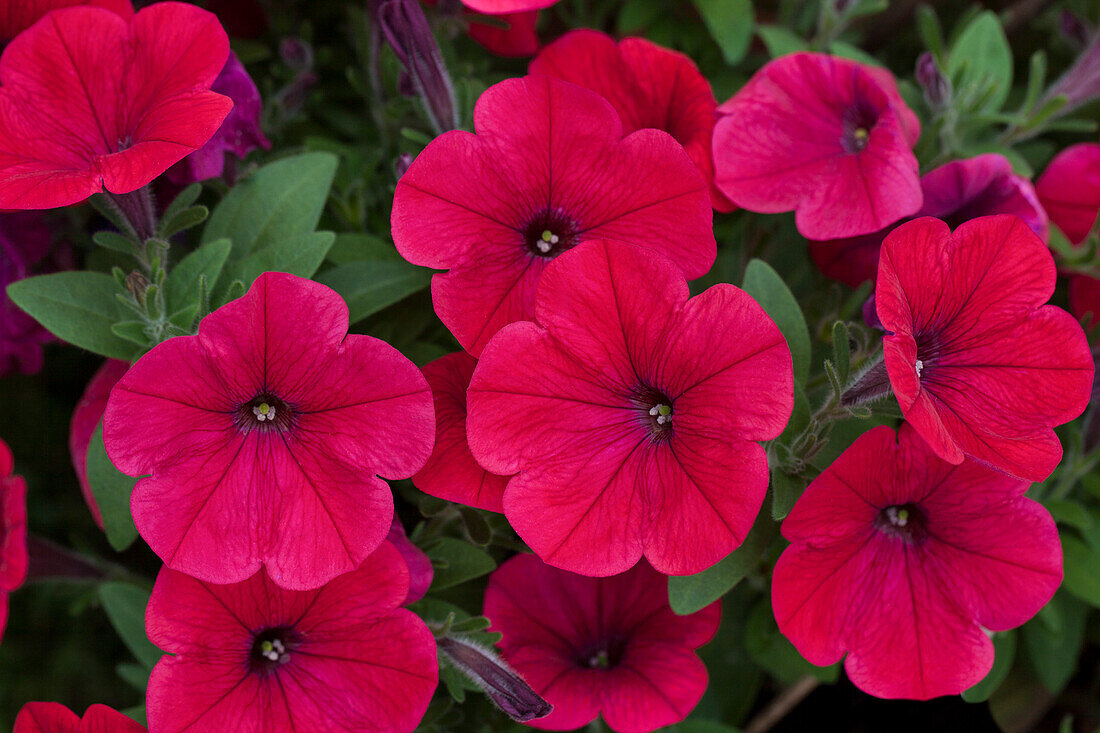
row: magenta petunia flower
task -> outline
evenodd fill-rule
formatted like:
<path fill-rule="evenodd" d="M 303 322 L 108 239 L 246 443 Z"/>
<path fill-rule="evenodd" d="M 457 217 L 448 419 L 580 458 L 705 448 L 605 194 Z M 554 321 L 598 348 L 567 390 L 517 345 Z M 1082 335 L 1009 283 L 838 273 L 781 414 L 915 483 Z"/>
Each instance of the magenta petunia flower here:
<path fill-rule="evenodd" d="M 388 534 L 387 539 L 398 551 L 407 565 L 410 577 L 408 594 L 402 605 L 414 603 L 423 597 L 429 588 L 434 576 L 434 570 L 429 558 L 422 550 L 409 540 L 400 521 L 395 516 Z"/>
<path fill-rule="evenodd" d="M 130 364 L 122 360 L 108 359 L 100 367 L 92 377 L 74 410 L 70 425 L 69 447 L 71 460 L 80 485 L 85 502 L 95 522 L 100 529 L 104 528 L 102 516 L 87 478 L 87 454 L 91 439 L 103 415 L 111 390 L 128 369 Z"/>
<path fill-rule="evenodd" d="M 709 84 L 690 57 L 641 38 L 628 38 L 616 43 L 610 36 L 595 30 L 582 29 L 569 32 L 540 51 L 529 67 L 529 73 L 550 75 L 596 91 L 614 106 L 622 121 L 624 133 L 652 127 L 666 131 L 682 144 L 710 187 L 712 204 L 716 210 L 728 212 L 736 207 L 713 186 L 714 172 L 711 147 L 717 104 Z"/>
<path fill-rule="evenodd" d="M 223 68 L 211 86 L 211 91 L 225 95 L 233 101 L 233 107 L 216 132 L 201 148 L 191 153 L 168 170 L 167 176 L 173 183 L 184 185 L 222 176 L 227 154 L 231 154 L 242 160 L 252 151 L 261 148 L 268 151 L 272 146 L 261 129 L 262 102 L 258 89 L 236 54 L 231 51 Z"/>
<path fill-rule="evenodd" d="M 35 212 L 16 212 L 12 213 L 0 213 L 0 376 L 17 371 L 26 374 L 37 373 L 43 366 L 42 345 L 56 340 L 54 336 L 13 303 L 4 291 L 8 285 L 32 275 L 39 269 L 36 265 L 50 252 L 52 233 L 42 214 Z"/>
<path fill-rule="evenodd" d="M 795 210 L 797 230 L 808 239 L 823 240 L 869 234 L 916 212 L 922 204 L 918 165 L 912 149 L 920 134 L 919 120 L 902 99 L 890 72 L 841 58 L 812 53 L 797 53 L 774 59 L 757 72 L 743 88 L 718 108 L 719 116 L 714 132 L 715 186 L 735 204 L 752 211 L 774 213 Z"/>
<path fill-rule="evenodd" d="M 433 446 L 434 418 L 429 387 L 418 369 L 387 343 L 365 335 L 347 335 L 348 309 L 338 294 L 323 285 L 283 273 L 261 274 L 245 296 L 217 310 L 202 321 L 198 335 L 170 338 L 143 356 L 114 387 L 103 416 L 106 452 L 120 471 L 136 476 L 152 473 L 136 484 L 130 503 L 138 531 L 168 566 L 209 582 L 239 583 L 263 566 L 279 586 L 296 589 L 311 589 L 355 568 L 386 537 L 394 514 L 390 487 L 375 474 L 394 479 L 409 477 L 425 463 Z"/>
<path fill-rule="evenodd" d="M 1012 214 L 1019 217 L 1045 242 L 1049 236 L 1047 216 L 1030 181 L 1014 173 L 1008 160 L 999 154 L 985 154 L 972 158 L 950 162 L 931 171 L 921 178 L 924 203 L 917 216 L 931 216 L 945 220 L 952 228 L 979 216 L 998 214 Z M 816 265 L 826 276 L 854 287 L 867 280 L 874 280 L 878 270 L 879 248 L 886 235 L 901 222 L 897 222 L 881 231 L 858 237 L 809 243 L 809 252 Z"/>
<path fill-rule="evenodd" d="M 184 156 L 201 147 L 214 134 L 233 105 L 228 97 L 209 91 L 229 52 L 228 39 L 214 15 L 189 4 L 164 1 L 143 9 L 128 20 L 109 10 L 93 7 L 75 7 L 54 11 L 9 43 L 0 60 L 0 209 L 45 209 L 75 204 L 98 192 L 127 193 L 144 186 Z"/>
<path fill-rule="evenodd" d="M 463 5 L 476 12 L 489 15 L 499 15 L 509 13 L 514 13 L 545 8 L 554 5 L 559 0 L 461 0 Z"/>
<path fill-rule="evenodd" d="M 98 704 L 89 706 L 82 719 L 61 704 L 52 702 L 29 702 L 24 705 L 17 716 L 13 733 L 146 733 L 146 728 L 125 715 L 105 705 Z"/>
<path fill-rule="evenodd" d="M 432 389 L 436 413 L 436 440 L 432 455 L 423 469 L 412 477 L 413 482 L 421 491 L 440 498 L 495 512 L 503 512 L 502 497 L 509 478 L 488 472 L 476 462 L 468 446 L 466 429 L 467 413 L 467 390 L 478 361 L 463 351 L 446 355 L 424 366 L 423 373 Z"/>
<path fill-rule="evenodd" d="M 507 24 L 507 29 L 470 19 L 468 30 L 469 36 L 484 48 L 494 54 L 505 57 L 524 57 L 534 55 L 539 50 L 539 41 L 537 33 L 538 9 L 520 12 L 499 14 L 493 17 L 494 22 Z"/>
<path fill-rule="evenodd" d="M 224 733 L 231 731 L 277 733 L 300 731 L 376 731 L 380 733 L 412 732 L 422 718 L 437 683 L 436 643 L 424 622 L 401 606 L 409 591 L 409 575 L 401 554 L 386 541 L 357 568 L 310 592 L 279 589 L 263 572 L 232 585 L 210 585 L 164 567 L 159 575 L 146 612 L 146 628 L 151 642 L 168 652 L 154 668 L 148 684 L 147 705 L 150 728 L 159 733 Z"/>
<path fill-rule="evenodd" d="M 742 543 L 759 510 L 769 481 L 766 454 L 757 442 L 777 437 L 793 410 L 791 354 L 779 329 L 752 298 L 732 285 L 720 284 L 691 299 L 684 276 L 672 262 L 649 250 L 616 242 L 592 242 L 560 257 L 545 272 L 539 285 L 534 322 L 506 326 L 486 347 L 469 386 L 467 431 L 472 453 L 484 468 L 500 475 L 518 473 L 507 485 L 502 503 L 509 522 L 536 553 L 549 564 L 586 575 L 612 575 L 629 569 L 644 555 L 659 573 L 692 574 L 711 566 Z"/>
<path fill-rule="evenodd" d="M 26 576 L 28 559 L 26 541 L 26 484 L 21 476 L 13 475 L 14 461 L 10 448 L 0 439 L 0 640 L 6 625 L 8 606 L 7 595 L 22 585 Z"/>
<path fill-rule="evenodd" d="M 0 50 L 8 42 L 25 30 L 50 11 L 68 7 L 85 5 L 102 7 L 113 11 L 125 18 L 133 16 L 133 8 L 130 0 L 5 0 L 0 6 Z"/>
<path fill-rule="evenodd" d="M 682 147 L 666 132 L 645 129 L 623 137 L 621 120 L 610 104 L 593 91 L 546 76 L 529 76 L 497 83 L 480 97 L 473 114 L 478 135 L 453 130 L 439 137 L 421 152 L 397 184 L 392 213 L 393 238 L 401 255 L 414 264 L 450 270 L 433 278 L 432 293 L 436 312 L 466 350 L 476 357 L 492 335 L 507 323 L 532 318 L 536 283 L 545 267 L 559 254 L 588 239 L 613 239 L 647 246 L 669 257 L 693 279 L 708 271 L 716 256 L 708 193 L 704 182 Z"/>
<path fill-rule="evenodd" d="M 967 455 L 1018 477 L 1042 482 L 1061 459 L 1062 449 L 1052 428 L 1078 416 L 1088 403 L 1094 367 L 1082 329 L 1066 311 L 1045 304 L 1054 291 L 1056 275 L 1053 259 L 1043 242 L 1018 217 L 999 215 L 970 220 L 951 233 L 947 223 L 931 218 L 920 218 L 895 229 L 882 244 L 876 291 L 876 310 L 884 329 L 885 368 L 905 418 L 943 459 L 958 465 Z"/>
<path fill-rule="evenodd" d="M 1053 159 L 1036 183 L 1038 195 L 1051 219 L 1063 232 L 1072 244 L 1081 244 L 1095 224 L 1100 210 L 1100 144 L 1082 143 L 1066 148 Z"/>
<path fill-rule="evenodd" d="M 985 630 L 1003 631 L 1023 624 L 1050 600 L 1062 579 L 1061 550 L 1055 524 L 1043 506 L 1023 496 L 1029 484 L 969 460 L 957 466 L 941 460 L 911 428 L 904 424 L 896 437 L 892 428 L 880 426 L 861 436 L 808 487 L 782 525 L 782 533 L 791 543 L 773 569 L 772 605 L 780 630 L 812 664 L 831 665 L 847 654 L 845 668 L 853 684 L 878 697 L 924 699 L 961 692 L 979 682 L 990 670 L 995 652 Z"/>
<path fill-rule="evenodd" d="M 492 620 L 491 630 L 503 633 L 500 647 L 504 657 L 554 709 L 548 716 L 528 722 L 529 726 L 550 730 L 570 730 L 584 726 L 601 714 L 609 727 L 618 733 L 642 733 L 683 720 L 698 702 L 707 688 L 707 670 L 694 651 L 711 640 L 721 620 L 718 601 L 695 613 L 678 617 L 669 607 L 666 578 L 643 562 L 627 572 L 610 578 L 589 578 L 553 568 L 530 555 L 518 555 L 505 562 L 491 575 L 485 595 L 484 614 Z"/>

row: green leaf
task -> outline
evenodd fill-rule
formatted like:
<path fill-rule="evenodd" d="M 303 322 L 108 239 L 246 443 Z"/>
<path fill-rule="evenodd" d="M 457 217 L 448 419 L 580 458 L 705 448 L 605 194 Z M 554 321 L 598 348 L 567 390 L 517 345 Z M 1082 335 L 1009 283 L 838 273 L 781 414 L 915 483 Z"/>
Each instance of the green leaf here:
<path fill-rule="evenodd" d="M 842 321 L 836 321 L 832 329 L 832 341 L 834 360 L 834 366 L 842 386 L 846 386 L 850 373 L 850 351 L 849 332 L 846 324 Z"/>
<path fill-rule="evenodd" d="M 1100 566 L 1100 550 L 1091 547 L 1072 535 L 1062 534 L 1062 543 L 1064 558 L 1064 586 L 1067 591 L 1096 608 L 1100 608 L 1100 574 L 1096 571 Z"/>
<path fill-rule="evenodd" d="M 735 586 L 755 568 L 773 536 L 776 526 L 768 509 L 762 507 L 749 533 L 741 545 L 725 558 L 713 566 L 695 575 L 669 577 L 668 589 L 671 608 L 676 614 L 685 615 L 693 613 L 713 603 Z"/>
<path fill-rule="evenodd" d="M 784 445 L 791 445 L 794 441 L 808 425 L 811 413 L 808 401 L 802 386 L 796 382 L 794 386 L 794 402 L 792 414 L 779 440 Z"/>
<path fill-rule="evenodd" d="M 997 15 L 990 10 L 979 14 L 966 26 L 953 45 L 946 66 L 946 72 L 951 79 L 957 96 L 982 101 L 977 106 L 977 111 L 997 111 L 1002 107 L 1012 86 L 1013 72 L 1012 53 Z"/>
<path fill-rule="evenodd" d="M 102 432 L 102 421 L 92 435 L 87 452 L 87 478 L 103 520 L 108 541 L 115 550 L 120 552 L 129 547 L 138 536 L 130 510 L 130 497 L 136 479 L 119 472 L 110 461 L 104 447 Z"/>
<path fill-rule="evenodd" d="M 625 0 L 621 5 L 616 22 L 617 35 L 637 34 L 651 24 L 658 21 L 667 10 L 667 3 L 663 0 Z"/>
<path fill-rule="evenodd" d="M 425 550 L 435 569 L 431 590 L 444 589 L 487 574 L 496 568 L 496 562 L 485 552 L 463 541 L 453 538 L 444 537 Z"/>
<path fill-rule="evenodd" d="M 940 23 L 934 9 L 930 5 L 922 4 L 917 7 L 916 17 L 918 33 L 925 47 L 931 52 L 939 63 L 944 57 L 946 45 Z"/>
<path fill-rule="evenodd" d="M 314 152 L 288 157 L 263 166 L 246 179 L 237 183 L 213 211 L 203 234 L 204 243 L 228 237 L 234 243 L 230 259 L 238 259 L 276 244 L 288 238 L 313 232 L 319 223 L 338 164 L 338 158 L 330 153 Z"/>
<path fill-rule="evenodd" d="M 166 240 L 178 233 L 197 226 L 207 219 L 210 211 L 204 206 L 199 205 L 186 208 L 174 215 L 171 219 L 165 218 L 158 228 L 158 236 Z"/>
<path fill-rule="evenodd" d="M 145 612 L 150 596 L 150 592 L 132 583 L 120 582 L 106 582 L 99 586 L 99 596 L 110 621 L 122 640 L 140 663 L 150 671 L 164 653 L 148 640 L 145 629 Z"/>
<path fill-rule="evenodd" d="M 727 64 L 736 65 L 742 60 L 747 52 L 752 38 L 754 26 L 754 14 L 751 0 L 693 0 L 694 5 L 702 18 L 711 36 L 717 43 Z"/>
<path fill-rule="evenodd" d="M 133 720 L 143 726 L 147 726 L 146 707 L 145 705 L 138 705 L 120 710 L 120 712 Z"/>
<path fill-rule="evenodd" d="M 661 729 L 667 733 L 738 733 L 738 729 L 732 727 L 718 722 L 707 720 L 684 720 L 686 721 Z"/>
<path fill-rule="evenodd" d="M 306 278 L 312 277 L 324 260 L 325 256 L 335 240 L 335 234 L 327 231 L 296 234 L 280 240 L 228 266 L 229 280 L 238 280 L 249 286 L 263 272 L 271 271 L 286 272 Z"/>
<path fill-rule="evenodd" d="M 145 332 L 145 323 L 137 320 L 119 321 L 114 324 L 111 329 L 114 334 L 129 341 L 130 341 L 143 348 L 149 348 L 149 338 Z"/>
<path fill-rule="evenodd" d="M 830 53 L 836 56 L 853 60 L 866 65 L 883 68 L 883 63 L 878 59 L 859 48 L 850 44 L 840 41 L 834 41 L 829 46 Z"/>
<path fill-rule="evenodd" d="M 92 238 L 94 243 L 104 248 L 124 253 L 132 256 L 136 254 L 136 246 L 132 240 L 114 231 L 106 230 L 102 230 L 95 233 Z"/>
<path fill-rule="evenodd" d="M 125 681 L 142 693 L 146 692 L 150 670 L 139 664 L 128 662 L 124 662 L 116 665 L 116 673 Z"/>
<path fill-rule="evenodd" d="M 165 291 L 171 312 L 195 304 L 199 293 L 199 281 L 201 276 L 205 275 L 208 289 L 214 287 L 223 268 L 232 248 L 230 240 L 223 238 L 203 244 L 185 257 L 171 270 L 165 284 Z"/>
<path fill-rule="evenodd" d="M 404 261 L 391 241 L 368 234 L 360 233 L 338 233 L 334 243 L 327 255 L 327 260 L 332 263 L 338 265 L 367 260 Z"/>
<path fill-rule="evenodd" d="M 784 472 L 778 467 L 771 471 L 771 482 L 773 493 L 773 500 L 771 514 L 772 518 L 777 521 L 785 518 L 789 513 L 806 488 L 807 484 L 801 477 L 789 475 Z"/>
<path fill-rule="evenodd" d="M 339 266 L 318 276 L 318 281 L 336 290 L 348 302 L 351 324 L 359 321 L 429 286 L 432 274 L 430 270 L 414 266 L 402 261 L 362 261 Z"/>
<path fill-rule="evenodd" d="M 185 209 L 191 207 L 198 199 L 202 192 L 202 183 L 195 182 L 183 189 L 172 201 L 164 211 L 163 220 L 169 220 L 173 218 Z"/>
<path fill-rule="evenodd" d="M 7 293 L 14 302 L 52 333 L 68 343 L 104 356 L 129 361 L 139 350 L 131 343 L 113 333 L 111 327 L 122 318 L 118 302 L 115 297 L 120 291 L 114 278 L 103 273 L 86 271 L 68 271 L 23 279 L 8 286 Z"/>
<path fill-rule="evenodd" d="M 970 688 L 962 692 L 962 698 L 966 701 L 972 703 L 984 702 L 992 695 L 1006 678 L 1012 667 L 1016 652 L 1016 633 L 1014 629 L 1010 631 L 996 634 L 993 638 L 995 657 L 993 666 L 985 678 Z"/>
<path fill-rule="evenodd" d="M 1093 518 L 1083 505 L 1075 501 L 1050 499 L 1043 502 L 1044 505 L 1058 523 L 1074 527 L 1085 533 L 1095 525 Z"/>
<path fill-rule="evenodd" d="M 746 268 L 742 288 L 759 303 L 776 324 L 786 339 L 792 355 L 795 381 L 800 384 L 805 384 L 809 371 L 811 351 L 811 343 L 808 329 L 798 302 L 782 279 L 771 266 L 759 259 L 752 259 Z"/>
<path fill-rule="evenodd" d="M 1083 644 L 1088 607 L 1060 590 L 1050 604 L 1056 607 L 1062 619 L 1061 628 L 1056 632 L 1052 631 L 1039 619 L 1033 619 L 1024 626 L 1022 631 L 1026 648 L 1033 667 L 1044 686 L 1054 694 L 1060 693 L 1074 674 Z"/>
<path fill-rule="evenodd" d="M 750 613 L 745 629 L 745 647 L 754 662 L 768 671 L 785 685 L 791 685 L 806 675 L 811 675 L 824 682 L 831 683 L 839 677 L 839 663 L 828 667 L 818 667 L 805 660 L 791 643 L 780 633 L 776 624 L 769 599 L 765 597 L 758 602 Z"/>
<path fill-rule="evenodd" d="M 809 47 L 806 41 L 785 27 L 773 25 L 757 25 L 756 30 L 772 58 L 774 58 L 796 52 L 807 50 Z"/>

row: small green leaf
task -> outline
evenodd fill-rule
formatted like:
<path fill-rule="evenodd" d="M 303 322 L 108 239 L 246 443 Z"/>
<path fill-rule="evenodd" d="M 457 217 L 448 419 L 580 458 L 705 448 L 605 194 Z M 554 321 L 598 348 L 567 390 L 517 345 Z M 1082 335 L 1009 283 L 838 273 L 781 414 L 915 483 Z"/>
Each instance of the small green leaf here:
<path fill-rule="evenodd" d="M 741 545 L 728 556 L 713 566 L 695 575 L 669 577 L 668 589 L 671 608 L 676 614 L 685 615 L 694 613 L 716 601 L 735 586 L 755 568 L 773 536 L 776 526 L 768 509 L 762 507 L 749 533 Z"/>
<path fill-rule="evenodd" d="M 92 238 L 95 243 L 104 248 L 124 253 L 132 256 L 136 254 L 136 246 L 132 240 L 114 231 L 106 230 L 102 230 L 95 233 Z"/>
<path fill-rule="evenodd" d="M 953 45 L 945 69 L 953 84 L 957 98 L 968 98 L 976 111 L 996 111 L 1001 109 L 1012 86 L 1013 70 L 1012 53 L 997 15 L 991 11 L 984 11 L 976 16 L 961 33 Z"/>
<path fill-rule="evenodd" d="M 665 733 L 739 733 L 737 729 L 725 724 L 708 720 L 686 720 L 682 722 L 662 729 Z"/>
<path fill-rule="evenodd" d="M 759 303 L 776 324 L 786 339 L 792 355 L 795 381 L 804 385 L 809 374 L 811 343 L 808 329 L 798 302 L 782 279 L 771 266 L 759 259 L 752 259 L 746 268 L 742 288 Z"/>
<path fill-rule="evenodd" d="M 754 13 L 751 0 L 693 0 L 694 5 L 702 18 L 711 36 L 721 49 L 724 61 L 730 65 L 736 65 L 742 60 L 747 52 L 752 38 L 754 26 Z"/>
<path fill-rule="evenodd" d="M 135 657 L 146 669 L 151 670 L 164 653 L 148 640 L 145 629 L 145 612 L 150 596 L 150 592 L 132 583 L 120 582 L 106 582 L 99 586 L 99 596 L 110 621 L 122 640 Z"/>
<path fill-rule="evenodd" d="M 809 404 L 804 390 L 801 385 L 796 382 L 794 388 L 794 404 L 792 414 L 778 441 L 789 447 L 808 425 L 811 414 Z"/>
<path fill-rule="evenodd" d="M 788 685 L 794 683 L 806 675 L 811 675 L 826 683 L 834 682 L 839 677 L 839 663 L 828 667 L 818 667 L 805 660 L 791 643 L 779 632 L 769 600 L 766 596 L 758 602 L 750 613 L 745 629 L 745 647 L 754 662 L 768 671 L 784 684 Z"/>
<path fill-rule="evenodd" d="M 432 585 L 432 590 L 444 589 L 487 574 L 496 568 L 496 562 L 485 552 L 459 539 L 444 537 L 425 550 L 435 569 Z"/>
<path fill-rule="evenodd" d="M 322 274 L 317 279 L 340 293 L 349 306 L 351 323 L 355 323 L 427 287 L 431 281 L 432 271 L 400 261 L 363 261 L 341 265 Z"/>
<path fill-rule="evenodd" d="M 104 447 L 101 422 L 97 427 L 91 438 L 87 453 L 87 474 L 88 482 L 103 519 L 107 538 L 112 548 L 120 552 L 129 547 L 138 536 L 130 510 L 130 495 L 137 480 L 118 471 L 110 461 Z"/>
<path fill-rule="evenodd" d="M 618 35 L 637 34 L 648 26 L 658 21 L 668 9 L 668 4 L 663 0 L 626 0 L 621 4 L 616 23 L 616 30 Z"/>
<path fill-rule="evenodd" d="M 147 668 L 139 664 L 128 662 L 124 662 L 116 665 L 116 672 L 121 678 L 139 691 L 145 693 L 150 672 Z"/>
<path fill-rule="evenodd" d="M 330 153 L 314 152 L 287 157 L 266 165 L 235 185 L 213 211 L 203 234 L 203 243 L 223 238 L 233 240 L 231 259 L 236 260 L 295 236 L 313 232 L 319 223 L 338 164 L 338 158 Z"/>
<path fill-rule="evenodd" d="M 918 33 L 925 47 L 931 52 L 939 63 L 944 58 L 946 44 L 943 34 L 941 25 L 934 9 L 930 5 L 922 4 L 917 7 L 916 17 Z"/>
<path fill-rule="evenodd" d="M 476 545 L 483 548 L 489 545 L 492 539 L 492 530 L 483 513 L 471 507 L 460 505 L 456 505 L 459 513 L 463 520 L 465 528 L 472 542 Z"/>
<path fill-rule="evenodd" d="M 1075 501 L 1050 499 L 1043 502 L 1044 505 L 1058 523 L 1074 527 L 1085 533 L 1095 525 L 1093 518 L 1083 505 Z"/>
<path fill-rule="evenodd" d="M 207 219 L 209 211 L 204 205 L 188 207 L 174 215 L 171 219 L 165 218 L 158 228 L 158 236 L 166 240 L 178 233 L 197 226 Z"/>
<path fill-rule="evenodd" d="M 966 701 L 972 703 L 984 702 L 993 694 L 1005 679 L 1010 671 L 1015 658 L 1016 650 L 1016 630 L 996 634 L 993 638 L 995 657 L 993 666 L 984 679 L 972 687 L 962 692 L 962 698 Z"/>
<path fill-rule="evenodd" d="M 771 515 L 774 520 L 781 520 L 787 516 L 806 488 L 806 482 L 800 477 L 787 474 L 777 467 L 771 471 L 771 483 L 773 491 L 773 499 Z"/>
<path fill-rule="evenodd" d="M 8 297 L 52 333 L 68 343 L 111 358 L 130 360 L 138 350 L 133 344 L 114 334 L 110 328 L 122 317 L 116 297 L 120 290 L 114 278 L 103 273 L 86 271 L 68 271 L 22 279 L 9 285 L 7 289 Z"/>
<path fill-rule="evenodd" d="M 756 30 L 772 58 L 807 50 L 809 47 L 806 41 L 785 27 L 773 25 L 757 25 Z"/>
<path fill-rule="evenodd" d="M 1088 607 L 1060 590 L 1050 604 L 1058 608 L 1062 621 L 1061 629 L 1056 633 L 1047 628 L 1040 619 L 1033 619 L 1024 626 L 1022 631 L 1026 648 L 1033 668 L 1045 687 L 1054 694 L 1060 693 L 1074 674 L 1083 644 Z"/>
<path fill-rule="evenodd" d="M 1090 547 L 1074 536 L 1063 534 L 1062 543 L 1064 558 L 1064 586 L 1067 591 L 1096 608 L 1100 608 L 1100 574 L 1096 571 L 1100 566 L 1100 551 Z"/>
<path fill-rule="evenodd" d="M 202 191 L 202 184 L 198 182 L 191 184 L 182 190 L 172 201 L 164 211 L 163 220 L 169 220 L 173 218 L 182 211 L 192 206 L 198 199 Z"/>
<path fill-rule="evenodd" d="M 333 232 L 321 231 L 289 236 L 242 259 L 231 263 L 227 269 L 230 278 L 250 285 L 263 272 L 272 271 L 285 272 L 307 278 L 312 277 L 324 260 L 325 256 L 335 239 Z"/>
<path fill-rule="evenodd" d="M 834 41 L 829 46 L 829 50 L 832 55 L 856 61 L 860 63 L 874 67 L 884 67 L 884 65 L 880 60 L 864 51 L 856 46 L 840 41 Z"/>
<path fill-rule="evenodd" d="M 170 311 L 175 311 L 197 303 L 200 277 L 205 276 L 208 288 L 212 288 L 218 279 L 232 248 L 232 243 L 227 239 L 219 239 L 202 245 L 182 259 L 171 271 L 165 283 L 165 293 L 167 297 Z"/>
<path fill-rule="evenodd" d="M 118 322 L 111 327 L 113 334 L 130 341 L 143 348 L 149 348 L 149 338 L 145 332 L 145 325 L 142 321 L 132 320 Z"/>

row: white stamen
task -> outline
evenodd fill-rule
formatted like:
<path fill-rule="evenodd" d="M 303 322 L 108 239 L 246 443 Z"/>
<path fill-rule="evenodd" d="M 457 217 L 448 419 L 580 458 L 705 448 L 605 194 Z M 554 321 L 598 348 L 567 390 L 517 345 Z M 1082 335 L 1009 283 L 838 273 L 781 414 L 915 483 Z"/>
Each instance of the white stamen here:
<path fill-rule="evenodd" d="M 924 366 L 923 360 L 917 359 L 915 363 L 915 369 L 917 375 L 919 379 Z"/>
<path fill-rule="evenodd" d="M 650 407 L 649 414 L 651 416 L 657 416 L 659 412 L 659 406 L 655 406 L 651 408 Z"/>
<path fill-rule="evenodd" d="M 907 526 L 909 515 L 908 510 L 899 510 L 899 508 L 895 506 L 891 506 L 886 509 L 887 516 L 893 526 L 903 527 Z"/>
<path fill-rule="evenodd" d="M 553 234 L 550 238 L 550 243 L 553 244 L 557 244 L 560 240 L 559 236 L 555 234 Z"/>
<path fill-rule="evenodd" d="M 255 406 L 251 409 L 259 422 L 272 421 L 275 419 L 276 412 L 275 407 L 270 405 L 267 403 L 261 403 L 261 405 Z"/>
<path fill-rule="evenodd" d="M 658 416 L 656 421 L 659 425 L 663 425 L 669 423 L 672 419 L 671 415 L 662 415 Z"/>
<path fill-rule="evenodd" d="M 540 239 L 535 242 L 536 246 L 540 253 L 544 254 L 549 252 L 552 248 L 552 243 Z"/>
<path fill-rule="evenodd" d="M 280 654 L 273 650 L 271 651 L 267 651 L 263 652 L 263 656 L 267 659 L 271 661 L 278 661 Z"/>

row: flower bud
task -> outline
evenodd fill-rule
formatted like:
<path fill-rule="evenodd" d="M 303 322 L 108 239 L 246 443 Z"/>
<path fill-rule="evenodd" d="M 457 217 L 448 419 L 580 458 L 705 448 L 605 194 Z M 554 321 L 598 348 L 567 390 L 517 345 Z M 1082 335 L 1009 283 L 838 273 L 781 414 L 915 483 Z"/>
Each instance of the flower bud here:
<path fill-rule="evenodd" d="M 1083 49 L 1087 46 L 1091 32 L 1085 21 L 1075 14 L 1067 10 L 1063 10 L 1060 15 L 1059 22 L 1060 31 L 1063 36 L 1074 48 L 1077 52 Z"/>
<path fill-rule="evenodd" d="M 296 37 L 285 37 L 280 41 L 279 52 L 280 56 L 284 63 L 292 72 L 299 73 L 312 70 L 314 62 L 312 47 L 308 42 Z"/>
<path fill-rule="evenodd" d="M 419 2 L 415 0 L 387 0 L 378 9 L 378 20 L 385 38 L 407 71 L 413 88 L 420 97 L 436 132 L 441 133 L 458 127 L 455 99 L 452 85 L 437 45 Z"/>
<path fill-rule="evenodd" d="M 437 639 L 439 649 L 448 661 L 482 689 L 503 712 L 517 722 L 525 722 L 548 715 L 553 707 L 542 698 L 494 652 L 488 648 L 467 640 L 449 636 Z"/>
<path fill-rule="evenodd" d="M 951 86 L 949 81 L 938 66 L 932 54 L 925 51 L 917 60 L 915 75 L 924 92 L 924 98 L 932 110 L 938 110 L 947 106 L 951 98 Z"/>
<path fill-rule="evenodd" d="M 1060 117 L 1088 102 L 1100 96 L 1100 33 L 1094 33 L 1088 44 L 1071 67 L 1050 89 L 1040 102 L 1037 108 L 1041 108 L 1044 103 L 1058 96 L 1064 96 L 1067 100 L 1066 104 L 1057 112 L 1056 117 Z"/>
<path fill-rule="evenodd" d="M 415 157 L 408 153 L 403 153 L 397 157 L 395 164 L 395 170 L 396 178 L 400 179 L 408 169 Z"/>

